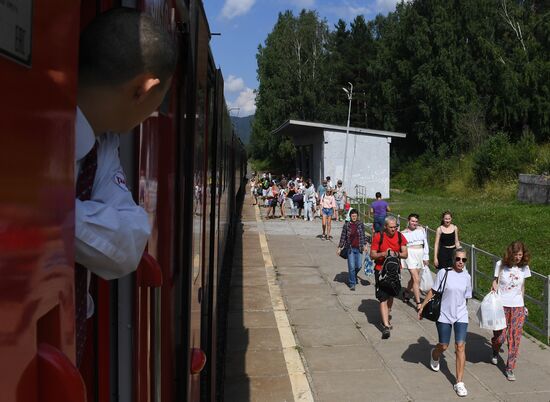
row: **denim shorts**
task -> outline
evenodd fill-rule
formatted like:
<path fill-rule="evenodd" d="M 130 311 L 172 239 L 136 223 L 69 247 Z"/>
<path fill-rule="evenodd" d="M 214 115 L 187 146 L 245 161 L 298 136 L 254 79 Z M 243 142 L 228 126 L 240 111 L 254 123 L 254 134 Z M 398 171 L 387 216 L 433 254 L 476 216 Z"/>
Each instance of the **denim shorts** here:
<path fill-rule="evenodd" d="M 436 324 L 440 344 L 449 344 L 451 336 L 451 330 L 454 326 L 455 343 L 465 343 L 467 333 L 468 323 L 460 322 L 455 322 L 454 324 L 442 323 L 438 321 Z"/>
<path fill-rule="evenodd" d="M 322 212 L 324 216 L 332 216 L 333 214 L 333 208 L 322 208 Z"/>

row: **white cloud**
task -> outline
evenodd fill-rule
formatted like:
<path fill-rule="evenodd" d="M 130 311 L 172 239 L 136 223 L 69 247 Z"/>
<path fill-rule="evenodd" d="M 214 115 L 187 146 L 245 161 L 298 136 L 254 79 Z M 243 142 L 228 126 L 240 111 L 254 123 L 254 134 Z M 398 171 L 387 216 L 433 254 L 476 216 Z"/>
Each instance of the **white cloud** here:
<path fill-rule="evenodd" d="M 397 2 L 398 3 L 402 1 L 400 0 L 376 0 L 376 13 L 384 13 L 384 14 L 395 10 Z M 409 2 L 412 0 L 404 0 L 404 2 Z"/>
<path fill-rule="evenodd" d="M 225 0 L 225 3 L 222 9 L 221 13 L 222 17 L 227 19 L 231 19 L 238 16 L 246 14 L 251 8 L 254 4 L 256 0 Z"/>
<path fill-rule="evenodd" d="M 345 2 L 340 3 L 337 5 L 328 5 L 322 8 L 327 12 L 334 15 L 339 18 L 346 20 L 353 20 L 356 16 L 361 15 L 365 15 L 370 14 L 372 10 L 368 7 L 362 6 L 354 2 L 343 1 Z"/>
<path fill-rule="evenodd" d="M 237 92 L 242 91 L 245 87 L 245 85 L 243 79 L 239 77 L 235 77 L 234 75 L 229 75 L 228 79 L 226 80 L 224 84 L 224 88 L 226 92 Z"/>
<path fill-rule="evenodd" d="M 288 0 L 287 2 L 297 8 L 312 8 L 315 4 L 315 0 Z"/>
<path fill-rule="evenodd" d="M 238 113 L 234 113 L 237 111 L 232 111 L 232 115 L 247 116 L 255 113 L 256 109 L 255 100 L 256 95 L 253 89 L 247 87 L 241 91 L 236 100 L 232 102 L 228 101 L 228 108 L 239 108 Z"/>

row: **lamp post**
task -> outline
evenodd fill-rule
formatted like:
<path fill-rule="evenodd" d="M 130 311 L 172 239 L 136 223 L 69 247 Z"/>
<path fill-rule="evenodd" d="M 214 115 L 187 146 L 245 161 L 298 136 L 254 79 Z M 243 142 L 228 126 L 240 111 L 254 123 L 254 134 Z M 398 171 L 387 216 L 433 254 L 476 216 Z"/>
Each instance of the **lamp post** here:
<path fill-rule="evenodd" d="M 231 116 L 231 111 L 236 110 L 237 110 L 237 118 L 240 111 L 240 107 L 230 107 L 232 108 L 228 108 L 228 112 Z"/>
<path fill-rule="evenodd" d="M 347 83 L 351 86 L 350 87 L 349 91 L 347 88 L 342 88 L 347 95 L 349 102 L 348 114 L 346 130 L 345 147 L 344 157 L 343 176 L 342 180 L 344 186 L 347 185 L 346 180 L 346 172 L 347 158 L 348 142 L 350 123 L 350 119 L 351 107 L 353 92 L 353 84 L 349 82 Z"/>

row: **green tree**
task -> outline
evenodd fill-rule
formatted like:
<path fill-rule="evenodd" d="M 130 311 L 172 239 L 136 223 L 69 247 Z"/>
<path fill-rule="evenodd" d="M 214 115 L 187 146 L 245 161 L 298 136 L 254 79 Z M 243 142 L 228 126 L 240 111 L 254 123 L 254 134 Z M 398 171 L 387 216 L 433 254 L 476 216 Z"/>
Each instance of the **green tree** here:
<path fill-rule="evenodd" d="M 327 47 L 329 32 L 326 21 L 320 19 L 316 12 L 303 10 L 297 17 L 290 11 L 280 13 L 276 24 L 263 45 L 259 46 L 257 55 L 259 87 L 256 98 L 257 109 L 252 131 L 251 144 L 252 157 L 267 160 L 274 166 L 281 168 L 289 168 L 293 166 L 294 147 L 289 139 L 269 134 L 287 119 L 320 120 L 327 110 L 327 106 L 324 95 L 326 86 L 327 68 Z"/>

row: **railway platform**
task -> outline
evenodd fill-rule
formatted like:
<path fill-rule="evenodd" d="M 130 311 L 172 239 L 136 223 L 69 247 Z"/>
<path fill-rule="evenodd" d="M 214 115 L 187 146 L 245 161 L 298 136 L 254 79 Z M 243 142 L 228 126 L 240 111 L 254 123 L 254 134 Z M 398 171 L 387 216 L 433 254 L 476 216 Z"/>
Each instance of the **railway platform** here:
<path fill-rule="evenodd" d="M 354 293 L 347 288 L 347 265 L 335 253 L 342 223 L 333 223 L 333 241 L 324 241 L 319 238 L 321 227 L 320 221 L 263 219 L 264 209 L 251 205 L 248 196 L 243 207 L 242 234 L 236 245 L 231 284 L 225 367 L 224 398 L 225 402 L 258 401 L 443 401 L 460 399 L 451 388 L 455 381 L 454 344 L 450 346 L 442 359 L 440 372 L 433 372 L 429 367 L 429 351 L 438 340 L 434 323 L 417 319 L 414 307 L 396 298 L 391 314 L 393 328 L 390 339 L 382 340 L 378 304 L 374 296 L 374 285 L 361 272 L 361 282 Z M 508 382 L 503 373 L 506 353 L 502 353 L 497 367 L 490 363 L 490 331 L 480 329 L 475 317 L 476 301 L 469 303 L 470 315 L 466 352 L 465 384 L 468 390 L 468 401 L 550 401 L 550 348 L 525 335 L 522 341 L 515 382 Z M 409 280 L 405 271 L 403 281 Z"/>

